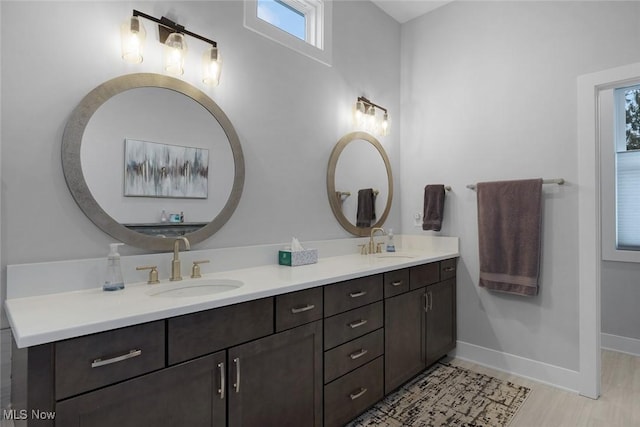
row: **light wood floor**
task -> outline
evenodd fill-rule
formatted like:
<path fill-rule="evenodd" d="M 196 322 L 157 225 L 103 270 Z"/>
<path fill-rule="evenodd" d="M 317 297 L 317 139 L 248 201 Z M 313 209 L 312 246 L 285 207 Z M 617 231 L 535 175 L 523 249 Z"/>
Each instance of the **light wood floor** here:
<path fill-rule="evenodd" d="M 487 374 L 531 388 L 531 393 L 508 427 L 636 427 L 640 426 L 640 357 L 603 350 L 602 355 L 602 376 L 601 397 L 596 401 L 577 394 L 533 381 L 457 359 L 452 359 L 450 363 L 478 372 Z"/>

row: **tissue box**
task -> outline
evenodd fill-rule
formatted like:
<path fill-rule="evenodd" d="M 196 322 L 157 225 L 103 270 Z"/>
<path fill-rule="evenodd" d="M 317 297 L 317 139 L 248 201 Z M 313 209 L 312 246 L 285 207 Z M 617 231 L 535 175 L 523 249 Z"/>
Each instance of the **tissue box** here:
<path fill-rule="evenodd" d="M 296 266 L 317 263 L 318 257 L 317 253 L 317 249 L 306 249 L 301 251 L 279 250 L 279 265 Z"/>

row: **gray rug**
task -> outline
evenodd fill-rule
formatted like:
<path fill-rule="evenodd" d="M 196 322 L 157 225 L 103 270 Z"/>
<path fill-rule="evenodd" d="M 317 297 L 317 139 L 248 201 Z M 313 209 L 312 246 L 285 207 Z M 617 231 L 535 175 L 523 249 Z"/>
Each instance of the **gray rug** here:
<path fill-rule="evenodd" d="M 405 385 L 349 424 L 349 427 L 382 426 L 392 427 L 411 426 L 445 426 L 468 427 L 475 426 L 498 427 L 507 426 L 529 394 L 529 388 L 447 364 L 438 363 L 432 368 Z"/>

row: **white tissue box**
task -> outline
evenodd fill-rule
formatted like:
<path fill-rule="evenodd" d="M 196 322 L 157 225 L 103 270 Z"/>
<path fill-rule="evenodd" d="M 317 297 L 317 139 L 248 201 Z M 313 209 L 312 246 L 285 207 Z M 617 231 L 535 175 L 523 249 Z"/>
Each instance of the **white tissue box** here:
<path fill-rule="evenodd" d="M 279 257 L 278 257 L 280 265 L 295 266 L 305 265 L 310 264 L 317 263 L 318 259 L 317 249 L 306 249 L 301 251 L 281 250 L 279 252 Z"/>

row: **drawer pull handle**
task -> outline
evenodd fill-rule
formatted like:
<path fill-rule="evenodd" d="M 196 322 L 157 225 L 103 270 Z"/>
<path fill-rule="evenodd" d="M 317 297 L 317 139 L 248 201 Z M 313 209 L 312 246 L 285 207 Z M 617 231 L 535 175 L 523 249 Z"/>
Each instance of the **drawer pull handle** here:
<path fill-rule="evenodd" d="M 365 325 L 367 322 L 367 320 L 365 319 L 361 319 L 361 320 L 354 322 L 350 323 L 349 326 L 350 328 L 354 329 L 361 326 Z"/>
<path fill-rule="evenodd" d="M 354 393 L 350 394 L 350 398 L 351 400 L 355 400 L 362 396 L 368 391 L 367 388 L 361 387 L 359 391 L 356 393 Z"/>
<path fill-rule="evenodd" d="M 304 312 L 311 310 L 315 308 L 315 305 L 313 304 L 308 304 L 308 305 L 301 307 L 297 307 L 291 308 L 291 312 L 294 314 L 296 314 Z"/>
<path fill-rule="evenodd" d="M 233 361 L 236 366 L 236 380 L 234 384 L 233 385 L 234 388 L 236 393 L 239 393 L 240 389 L 240 359 L 238 358 L 234 358 Z"/>
<path fill-rule="evenodd" d="M 358 351 L 351 354 L 350 353 L 350 358 L 353 360 L 355 360 L 367 354 L 368 352 L 368 350 L 364 349 L 362 349 Z"/>
<path fill-rule="evenodd" d="M 224 363 L 222 362 L 217 365 L 220 371 L 220 376 L 221 380 L 220 381 L 220 387 L 218 390 L 218 394 L 220 394 L 220 398 L 222 401 L 225 397 L 225 372 Z"/>
<path fill-rule="evenodd" d="M 351 298 L 355 298 L 360 297 L 366 295 L 367 292 L 365 291 L 359 291 L 357 292 L 352 292 L 349 294 Z"/>
<path fill-rule="evenodd" d="M 442 270 L 445 272 L 451 272 L 455 271 L 455 267 L 447 267 Z"/>
<path fill-rule="evenodd" d="M 403 284 L 403 281 L 401 280 L 397 281 L 393 282 L 392 281 L 391 286 L 395 287 L 400 286 Z"/>
<path fill-rule="evenodd" d="M 142 354 L 142 350 L 138 349 L 133 349 L 135 350 L 131 350 L 126 354 L 104 360 L 100 358 L 93 360 L 91 367 L 95 368 L 111 364 L 116 363 L 129 359 L 140 356 Z"/>

